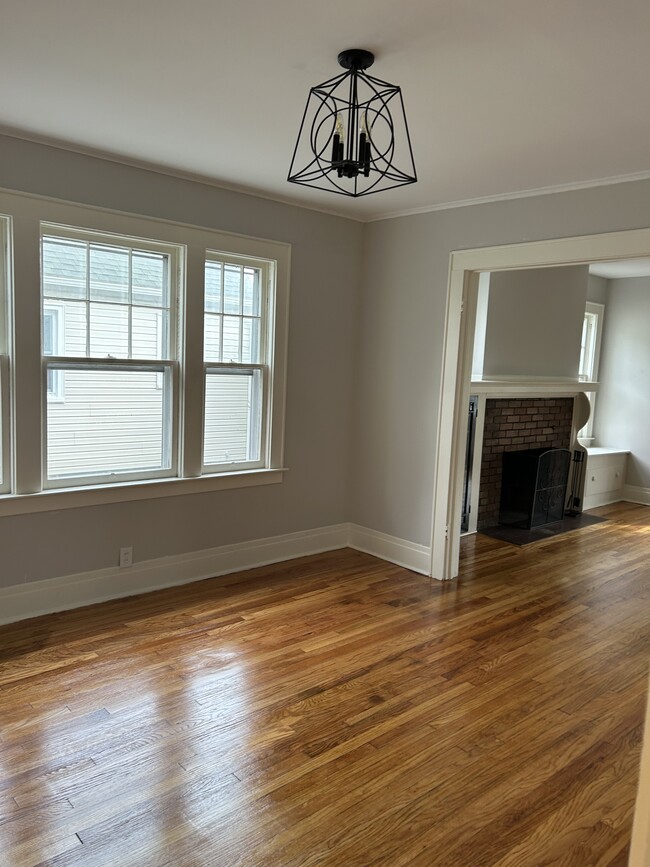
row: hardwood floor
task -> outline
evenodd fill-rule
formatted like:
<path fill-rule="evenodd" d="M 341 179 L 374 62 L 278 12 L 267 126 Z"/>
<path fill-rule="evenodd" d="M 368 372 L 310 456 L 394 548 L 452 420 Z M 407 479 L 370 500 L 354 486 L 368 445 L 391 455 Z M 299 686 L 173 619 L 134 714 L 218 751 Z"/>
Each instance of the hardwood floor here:
<path fill-rule="evenodd" d="M 480 535 L 463 539 L 461 579 L 442 584 L 352 550 L 333 552 L 179 588 L 23 622 L 0 629 L 0 863 L 14 867 L 30 865 L 276 867 L 295 865 L 494 867 L 626 865 L 637 780 L 650 650 L 650 508 L 622 504 L 597 510 L 611 520 L 522 549 Z"/>

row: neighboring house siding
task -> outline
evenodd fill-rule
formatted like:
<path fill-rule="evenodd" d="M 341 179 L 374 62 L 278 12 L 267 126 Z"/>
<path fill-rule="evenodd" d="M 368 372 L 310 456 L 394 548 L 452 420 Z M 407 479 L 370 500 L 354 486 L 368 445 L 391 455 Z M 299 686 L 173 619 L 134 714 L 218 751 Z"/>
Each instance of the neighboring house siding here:
<path fill-rule="evenodd" d="M 204 448 L 204 462 L 210 464 L 226 461 L 244 461 L 248 459 L 249 425 L 250 377 L 235 376 L 217 377 L 210 376 L 207 380 L 206 391 L 206 410 Z"/>
<path fill-rule="evenodd" d="M 95 473 L 125 472 L 160 467 L 164 448 L 163 431 L 164 393 L 161 374 L 148 372 L 120 373 L 60 371 L 58 393 L 48 398 L 48 474 L 50 478 Z M 228 461 L 243 461 L 248 458 L 250 377 L 209 377 L 205 425 L 206 447 L 205 460 L 207 464 Z M 55 348 L 52 354 L 84 357 L 86 352 L 85 304 L 77 302 L 46 301 L 46 308 L 57 311 L 63 322 L 60 332 L 64 344 Z M 128 345 L 124 323 L 125 308 L 102 306 L 101 339 L 96 342 L 94 356 L 127 357 Z M 134 308 L 135 315 L 142 314 L 132 355 L 142 358 L 157 358 L 160 351 L 160 331 L 163 327 L 163 313 L 154 309 Z"/>

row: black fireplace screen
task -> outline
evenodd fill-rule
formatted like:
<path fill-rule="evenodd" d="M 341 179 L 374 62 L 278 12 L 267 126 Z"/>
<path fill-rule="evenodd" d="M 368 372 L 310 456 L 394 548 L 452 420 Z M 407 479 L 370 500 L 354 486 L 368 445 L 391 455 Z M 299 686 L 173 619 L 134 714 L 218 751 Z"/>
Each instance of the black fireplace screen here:
<path fill-rule="evenodd" d="M 564 515 L 566 492 L 571 456 L 569 449 L 542 449 L 504 452 L 502 456 L 502 481 L 499 523 L 529 529 L 562 520 Z"/>

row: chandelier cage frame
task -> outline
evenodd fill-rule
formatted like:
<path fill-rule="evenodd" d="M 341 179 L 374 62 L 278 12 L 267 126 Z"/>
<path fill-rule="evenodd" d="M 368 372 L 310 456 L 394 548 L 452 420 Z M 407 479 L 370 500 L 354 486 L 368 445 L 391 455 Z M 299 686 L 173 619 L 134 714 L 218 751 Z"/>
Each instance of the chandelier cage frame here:
<path fill-rule="evenodd" d="M 339 54 L 338 62 L 347 70 L 311 88 L 304 111 L 287 179 L 290 182 L 347 196 L 358 197 L 417 182 L 417 177 L 401 88 L 371 75 L 365 71 L 374 61 L 373 53 L 360 49 L 349 49 Z M 399 167 L 396 153 L 399 149 L 403 168 Z"/>

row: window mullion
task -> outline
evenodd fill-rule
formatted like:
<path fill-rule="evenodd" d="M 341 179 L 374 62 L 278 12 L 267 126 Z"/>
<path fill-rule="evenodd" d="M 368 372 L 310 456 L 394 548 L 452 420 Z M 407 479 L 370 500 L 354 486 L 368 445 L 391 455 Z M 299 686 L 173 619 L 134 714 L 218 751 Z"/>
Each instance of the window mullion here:
<path fill-rule="evenodd" d="M 13 277 L 15 290 L 13 294 L 14 332 L 20 338 L 13 341 L 12 390 L 14 416 L 13 420 L 14 436 L 14 493 L 25 494 L 40 492 L 42 484 L 42 456 L 41 441 L 43 398 L 43 381 L 41 359 L 40 229 L 39 220 L 36 216 L 14 215 L 13 226 L 15 237 L 20 239 L 13 249 Z"/>
<path fill-rule="evenodd" d="M 244 278 L 244 268 L 240 266 L 239 273 L 239 331 L 238 360 L 242 362 L 243 356 L 243 308 Z"/>
<path fill-rule="evenodd" d="M 222 262 L 222 265 L 220 271 L 220 306 L 221 314 L 219 322 L 220 322 L 219 351 L 219 360 L 223 362 L 224 356 L 223 352 L 224 338 L 224 327 L 225 305 L 225 291 L 224 287 L 225 279 L 225 263 Z"/>
<path fill-rule="evenodd" d="M 132 346 L 132 335 L 133 331 L 132 324 L 132 312 L 133 308 L 132 299 L 132 268 L 133 250 L 129 248 L 128 265 L 128 339 L 127 350 L 129 359 L 133 357 Z"/>
<path fill-rule="evenodd" d="M 90 347 L 91 320 L 90 315 L 90 244 L 86 242 L 86 356 L 91 357 Z"/>
<path fill-rule="evenodd" d="M 184 295 L 184 335 L 181 373 L 183 382 L 182 419 L 182 447 L 183 463 L 182 472 L 185 477 L 196 477 L 201 476 L 204 399 L 204 318 L 205 276 L 204 271 L 205 247 L 201 245 L 192 245 L 187 247 L 186 278 L 187 286 Z"/>

